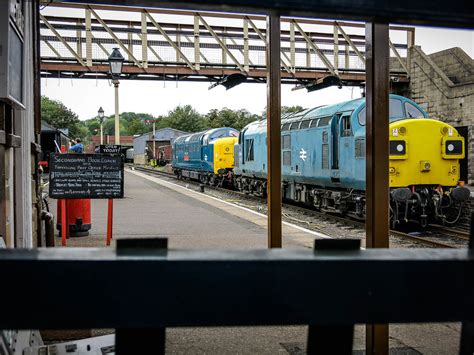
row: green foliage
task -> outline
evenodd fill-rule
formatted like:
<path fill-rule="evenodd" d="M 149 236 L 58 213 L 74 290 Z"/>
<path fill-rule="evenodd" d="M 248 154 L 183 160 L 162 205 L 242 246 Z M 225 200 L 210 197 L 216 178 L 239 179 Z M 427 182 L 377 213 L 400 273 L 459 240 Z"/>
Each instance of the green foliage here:
<path fill-rule="evenodd" d="M 135 118 L 137 119 L 133 119 L 128 125 L 127 130 L 129 135 L 133 135 L 142 134 L 148 131 L 149 129 L 142 120 Z"/>
<path fill-rule="evenodd" d="M 138 135 L 152 131 L 152 124 L 147 121 L 156 121 L 156 129 L 169 127 L 187 132 L 198 132 L 209 128 L 226 127 L 232 127 L 240 130 L 248 124 L 259 119 L 260 117 L 244 109 L 238 110 L 232 110 L 227 108 L 210 110 L 206 115 L 201 115 L 190 105 L 183 106 L 178 106 L 166 115 L 156 117 L 150 114 L 141 113 L 125 112 L 120 114 L 120 129 L 121 135 Z M 99 120 L 95 117 L 84 122 L 84 126 L 87 130 L 89 136 L 100 134 Z M 105 135 L 114 135 L 115 129 L 115 116 L 111 115 L 104 118 L 103 128 Z"/>
<path fill-rule="evenodd" d="M 127 135 L 139 135 L 151 131 L 151 125 L 147 125 L 144 123 L 148 120 L 152 120 L 157 119 L 152 115 L 144 113 L 124 112 L 120 114 L 120 133 L 122 136 Z M 115 114 L 104 117 L 103 126 L 104 135 L 115 135 Z M 89 136 L 100 134 L 100 125 L 97 116 L 83 122 L 88 131 Z"/>
<path fill-rule="evenodd" d="M 286 114 L 299 112 L 305 109 L 301 106 L 297 105 L 295 106 L 282 106 L 281 108 L 281 112 L 282 116 L 286 115 Z"/>
<path fill-rule="evenodd" d="M 261 116 L 251 113 L 245 109 L 237 110 L 232 110 L 228 108 L 210 110 L 206 115 L 201 115 L 190 105 L 178 106 L 166 115 L 156 117 L 150 114 L 130 112 L 124 112 L 120 114 L 120 133 L 122 136 L 127 135 L 139 135 L 152 131 L 152 125 L 146 122 L 156 120 L 156 129 L 164 128 L 168 127 L 188 132 L 198 132 L 209 128 L 226 127 L 231 127 L 240 130 L 248 124 L 257 120 L 265 117 L 265 113 Z M 87 142 L 91 136 L 100 134 L 100 125 L 97 117 L 84 121 L 79 121 L 78 116 L 59 101 L 49 99 L 43 95 L 41 99 L 42 105 L 42 119 L 54 126 L 58 128 L 65 128 L 69 129 L 71 138 L 80 138 Z M 103 129 L 105 135 L 115 135 L 115 115 L 104 117 Z M 303 110 L 302 106 L 282 106 L 282 115 Z"/>
<path fill-rule="evenodd" d="M 248 124 L 259 119 L 258 115 L 251 114 L 251 113 L 244 109 L 236 111 L 226 108 L 221 109 L 223 110 L 212 109 L 206 116 L 207 120 L 209 124 L 209 128 L 226 127 L 232 127 L 236 129 L 240 130 Z"/>
<path fill-rule="evenodd" d="M 208 123 L 205 117 L 200 114 L 190 105 L 183 106 L 178 106 L 173 110 L 169 112 L 167 116 L 160 119 L 157 122 L 156 128 L 159 129 L 160 128 L 169 127 L 180 130 L 190 132 L 197 132 L 205 129 L 209 127 Z"/>
<path fill-rule="evenodd" d="M 78 116 L 61 102 L 57 100 L 52 100 L 45 96 L 41 96 L 41 119 L 59 129 L 69 129 L 69 138 L 80 138 L 84 140 L 87 136 L 88 130 L 78 118 Z"/>

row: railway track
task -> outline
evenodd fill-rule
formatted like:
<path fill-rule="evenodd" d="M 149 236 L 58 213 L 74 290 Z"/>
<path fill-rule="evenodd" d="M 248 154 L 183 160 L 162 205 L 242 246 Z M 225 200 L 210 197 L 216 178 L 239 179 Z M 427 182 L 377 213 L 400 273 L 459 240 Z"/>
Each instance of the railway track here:
<path fill-rule="evenodd" d="M 418 247 L 420 246 L 442 248 L 466 248 L 469 240 L 469 232 L 460 229 L 456 229 L 438 225 L 430 225 L 428 230 L 420 231 L 410 231 L 406 232 L 397 230 L 390 230 L 391 237 L 402 241 L 411 243 Z M 365 230 L 365 225 L 363 222 L 336 215 L 328 214 L 292 204 L 282 204 L 291 211 L 297 211 L 300 217 L 295 217 L 292 212 L 283 214 L 286 219 L 290 220 L 294 223 L 300 224 L 306 227 L 312 223 L 308 220 L 316 218 L 322 220 L 340 224 L 361 230 Z M 259 202 L 266 201 L 266 199 L 246 194 L 239 191 L 231 190 L 220 187 L 206 185 L 204 188 L 231 195 L 250 201 L 258 200 Z M 154 169 L 130 165 L 135 170 L 176 180 L 175 174 Z M 189 180 L 185 180 L 186 184 L 192 184 L 199 187 L 200 182 Z M 259 212 L 266 213 L 266 205 L 258 209 Z M 251 208 L 256 206 L 243 205 Z M 309 218 L 300 218 L 304 216 Z M 414 247 L 412 245 L 407 247 Z"/>

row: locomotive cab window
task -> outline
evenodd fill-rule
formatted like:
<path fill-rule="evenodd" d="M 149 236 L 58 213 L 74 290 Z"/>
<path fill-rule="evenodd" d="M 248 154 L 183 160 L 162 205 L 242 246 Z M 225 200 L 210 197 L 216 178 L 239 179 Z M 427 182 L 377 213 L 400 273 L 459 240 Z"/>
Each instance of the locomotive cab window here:
<path fill-rule="evenodd" d="M 390 99 L 389 102 L 389 115 L 391 119 L 396 118 L 401 118 L 405 117 L 403 110 L 402 102 L 400 100 L 396 99 Z"/>
<path fill-rule="evenodd" d="M 343 137 L 347 137 L 352 136 L 351 123 L 351 116 L 349 115 L 344 115 L 341 119 L 341 136 Z"/>
<path fill-rule="evenodd" d="M 283 124 L 283 125 L 281 129 L 283 131 L 288 131 L 290 127 L 290 123 L 287 123 Z"/>
<path fill-rule="evenodd" d="M 412 104 L 408 102 L 405 102 L 405 107 L 407 115 L 407 117 L 412 118 L 420 118 L 424 117 L 423 113 L 417 108 Z"/>
<path fill-rule="evenodd" d="M 253 161 L 254 159 L 254 139 L 246 139 L 245 142 L 245 160 L 248 161 Z"/>
<path fill-rule="evenodd" d="M 358 120 L 360 125 L 363 126 L 366 124 L 366 108 L 364 107 L 358 114 Z"/>

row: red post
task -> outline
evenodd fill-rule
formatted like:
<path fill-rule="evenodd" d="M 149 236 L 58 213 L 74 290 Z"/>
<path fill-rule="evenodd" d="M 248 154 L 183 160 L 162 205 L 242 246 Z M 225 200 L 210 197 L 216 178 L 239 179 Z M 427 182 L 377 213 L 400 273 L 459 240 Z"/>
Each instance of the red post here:
<path fill-rule="evenodd" d="M 68 230 L 66 214 L 66 199 L 61 199 L 61 230 L 62 246 L 66 246 L 67 230 Z"/>
<path fill-rule="evenodd" d="M 108 199 L 108 210 L 107 229 L 107 234 L 106 245 L 109 246 L 110 246 L 110 242 L 112 238 L 113 224 L 113 199 Z"/>
<path fill-rule="evenodd" d="M 60 203 L 61 203 L 61 230 L 62 246 L 66 246 L 66 240 L 68 236 L 69 232 L 69 229 L 67 223 L 66 199 L 62 199 Z M 61 145 L 61 153 L 63 154 L 67 152 L 66 146 L 65 145 Z"/>

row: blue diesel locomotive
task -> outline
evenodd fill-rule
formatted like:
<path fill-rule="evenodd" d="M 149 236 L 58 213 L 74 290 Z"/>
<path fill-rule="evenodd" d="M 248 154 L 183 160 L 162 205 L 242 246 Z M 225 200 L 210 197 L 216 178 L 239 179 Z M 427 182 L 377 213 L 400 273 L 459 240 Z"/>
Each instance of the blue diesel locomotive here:
<path fill-rule="evenodd" d="M 172 163 L 173 171 L 178 178 L 184 177 L 189 178 L 213 185 L 223 183 L 225 179 L 232 181 L 232 176 L 228 174 L 232 171 L 234 164 L 233 151 L 233 147 L 237 140 L 239 132 L 232 128 L 224 127 L 222 128 L 216 128 L 201 132 L 180 136 L 173 143 L 172 148 L 173 154 Z"/>
<path fill-rule="evenodd" d="M 365 218 L 365 97 L 341 103 L 306 110 L 282 118 L 281 134 L 283 195 L 285 199 L 312 205 L 322 211 L 340 213 L 361 219 Z M 459 159 L 464 158 L 464 141 L 454 128 L 445 123 L 428 118 L 427 113 L 416 103 L 402 96 L 390 95 L 390 162 L 391 218 L 394 225 L 413 218 L 426 225 L 432 216 L 449 223 L 444 209 L 457 204 L 460 213 L 462 202 L 470 196 L 467 188 L 456 187 L 459 179 Z M 262 196 L 266 196 L 267 152 L 266 120 L 250 123 L 240 133 L 238 142 L 234 147 L 235 166 L 234 171 L 234 184 L 239 190 Z"/>

